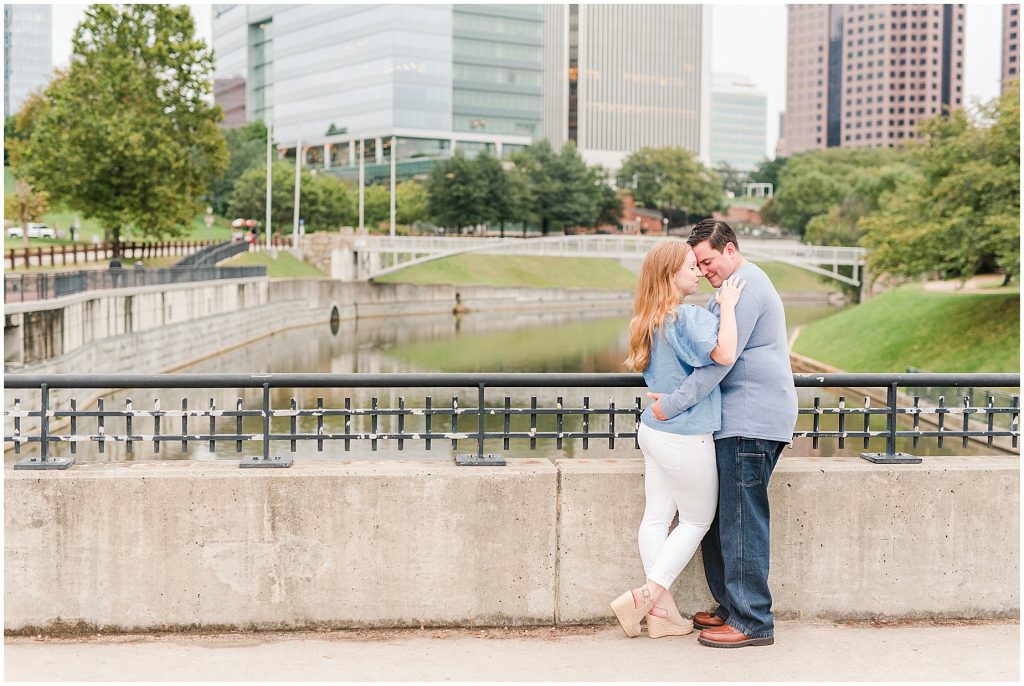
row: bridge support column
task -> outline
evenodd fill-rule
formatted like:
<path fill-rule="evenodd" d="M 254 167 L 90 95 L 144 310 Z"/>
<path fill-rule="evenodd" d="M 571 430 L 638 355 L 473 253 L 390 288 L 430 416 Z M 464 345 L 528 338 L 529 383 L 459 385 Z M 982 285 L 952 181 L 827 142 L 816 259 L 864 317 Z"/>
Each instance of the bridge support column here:
<path fill-rule="evenodd" d="M 872 276 L 866 263 L 860 268 L 860 283 L 859 302 L 863 303 L 872 297 L 872 286 L 871 282 Z"/>

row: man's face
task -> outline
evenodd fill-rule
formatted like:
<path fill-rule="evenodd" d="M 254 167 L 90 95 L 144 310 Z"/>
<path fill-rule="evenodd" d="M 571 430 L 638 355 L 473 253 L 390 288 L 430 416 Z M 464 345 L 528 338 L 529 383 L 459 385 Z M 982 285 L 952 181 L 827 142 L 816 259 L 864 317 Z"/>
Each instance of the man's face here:
<path fill-rule="evenodd" d="M 706 277 L 713 287 L 717 288 L 721 286 L 724 280 L 731 276 L 737 267 L 737 255 L 733 243 L 726 243 L 725 250 L 721 252 L 712 248 L 707 240 L 695 245 L 693 248 L 701 273 Z"/>

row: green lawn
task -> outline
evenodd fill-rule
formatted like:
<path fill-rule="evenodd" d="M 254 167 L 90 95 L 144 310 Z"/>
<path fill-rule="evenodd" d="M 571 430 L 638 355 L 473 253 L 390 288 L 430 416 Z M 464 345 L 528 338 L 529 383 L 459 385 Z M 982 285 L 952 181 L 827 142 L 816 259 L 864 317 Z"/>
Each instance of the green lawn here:
<path fill-rule="evenodd" d="M 782 292 L 840 292 L 842 284 L 838 281 L 819 276 L 811 272 L 783 263 L 754 261 L 772 281 L 777 291 Z"/>
<path fill-rule="evenodd" d="M 266 252 L 248 253 L 243 253 L 224 262 L 220 266 L 238 267 L 243 266 L 268 266 L 268 276 L 272 278 L 321 278 L 327 276 L 310 264 L 295 257 L 286 250 L 278 250 L 276 259 Z"/>
<path fill-rule="evenodd" d="M 637 276 L 611 259 L 510 256 L 464 254 L 436 260 L 413 266 L 374 280 L 383 283 L 437 284 L 441 283 L 507 286 L 557 287 L 578 287 L 634 290 Z M 838 282 L 826 281 L 814 274 L 783 263 L 759 262 L 758 266 L 764 270 L 780 292 L 830 292 L 840 290 Z M 698 293 L 709 294 L 714 290 L 703 279 Z"/>
<path fill-rule="evenodd" d="M 476 254 L 462 254 L 423 263 L 374 280 L 380 283 L 447 284 L 467 284 L 515 287 L 519 286 L 556 288 L 565 287 L 631 290 L 635 287 L 636 275 L 612 259 L 484 255 Z"/>
<path fill-rule="evenodd" d="M 793 347 L 795 351 L 849 372 L 905 372 L 909 366 L 932 372 L 1020 372 L 1020 293 L 982 294 L 937 293 L 924 290 L 920 285 L 906 285 L 806 326 Z"/>

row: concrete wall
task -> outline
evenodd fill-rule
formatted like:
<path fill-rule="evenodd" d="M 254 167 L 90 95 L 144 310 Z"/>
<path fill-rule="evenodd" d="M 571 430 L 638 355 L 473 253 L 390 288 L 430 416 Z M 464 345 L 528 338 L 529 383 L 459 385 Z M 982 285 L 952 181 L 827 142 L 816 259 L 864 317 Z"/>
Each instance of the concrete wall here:
<path fill-rule="evenodd" d="M 449 314 L 459 305 L 463 311 L 598 310 L 629 312 L 633 297 L 631 292 L 581 289 L 545 289 L 472 286 L 347 283 L 324 279 L 276 280 L 255 279 L 114 290 L 79 294 L 51 301 L 8 305 L 5 310 L 5 371 L 38 373 L 114 373 L 129 370 L 133 373 L 160 373 L 281 330 L 329 321 L 333 307 L 337 307 L 341 319 Z"/>
<path fill-rule="evenodd" d="M 288 470 L 242 471 L 233 463 L 82 464 L 66 472 L 5 472 L 5 631 L 30 632 L 60 629 L 155 630 L 198 626 L 253 628 L 513 625 L 607 622 L 609 600 L 643 579 L 635 538 L 643 506 L 642 462 L 634 457 L 591 460 L 514 460 L 505 468 L 458 468 L 444 460 L 372 462 L 300 462 Z M 778 616 L 830 618 L 1019 617 L 1019 461 L 1014 457 L 933 457 L 918 465 L 878 466 L 855 458 L 811 459 L 785 456 L 769 486 L 773 510 L 772 583 Z M 686 567 L 673 591 L 686 614 L 711 607 L 698 558 Z"/>

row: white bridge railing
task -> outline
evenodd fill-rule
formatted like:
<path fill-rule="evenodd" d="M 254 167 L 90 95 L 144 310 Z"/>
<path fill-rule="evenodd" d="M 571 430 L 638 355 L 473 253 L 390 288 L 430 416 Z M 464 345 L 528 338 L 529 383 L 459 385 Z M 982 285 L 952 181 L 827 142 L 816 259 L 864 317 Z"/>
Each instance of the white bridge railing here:
<path fill-rule="evenodd" d="M 524 239 L 514 238 L 353 236 L 350 249 L 356 254 L 356 278 L 363 280 L 385 275 L 413 265 L 461 253 L 608 258 L 615 259 L 642 259 L 650 248 L 665 237 L 622 235 L 572 235 Z M 743 254 L 751 259 L 786 263 L 858 287 L 865 262 L 865 248 L 805 245 L 793 240 L 770 240 L 745 238 L 740 240 Z M 839 272 L 839 267 L 852 267 L 852 277 Z"/>

